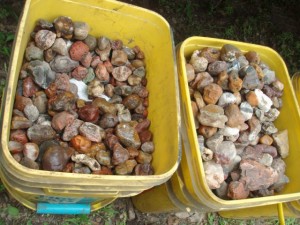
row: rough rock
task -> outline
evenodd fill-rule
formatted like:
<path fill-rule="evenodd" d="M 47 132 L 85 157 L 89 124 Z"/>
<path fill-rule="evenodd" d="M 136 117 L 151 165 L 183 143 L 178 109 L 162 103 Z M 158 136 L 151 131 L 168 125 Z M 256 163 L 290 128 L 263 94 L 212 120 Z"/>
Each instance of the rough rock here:
<path fill-rule="evenodd" d="M 275 144 L 278 150 L 278 151 L 282 158 L 286 158 L 289 154 L 289 143 L 288 134 L 288 130 L 285 130 L 281 131 L 272 135 Z"/>
<path fill-rule="evenodd" d="M 208 161 L 203 163 L 204 170 L 205 174 L 206 181 L 210 189 L 215 189 L 220 187 L 221 183 L 225 182 L 224 181 L 224 175 L 223 170 L 221 165 L 216 163 L 213 161 Z"/>
<path fill-rule="evenodd" d="M 199 122 L 203 125 L 215 127 L 220 128 L 224 128 L 225 126 L 225 121 L 226 123 L 228 119 L 227 118 L 224 114 L 224 111 L 222 107 L 215 105 L 210 104 L 200 109 L 200 114 L 198 117 Z"/>
<path fill-rule="evenodd" d="M 235 158 L 236 154 L 236 149 L 234 143 L 230 141 L 222 141 L 224 142 L 220 143 L 214 153 L 214 157 L 216 161 L 216 163 L 223 164 L 228 164 Z"/>

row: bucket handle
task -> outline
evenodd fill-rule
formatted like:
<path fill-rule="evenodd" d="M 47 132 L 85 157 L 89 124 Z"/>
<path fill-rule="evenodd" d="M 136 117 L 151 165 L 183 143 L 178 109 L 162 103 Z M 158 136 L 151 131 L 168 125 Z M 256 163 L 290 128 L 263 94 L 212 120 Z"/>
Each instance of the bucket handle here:
<path fill-rule="evenodd" d="M 278 203 L 277 205 L 278 217 L 280 225 L 285 225 L 285 221 L 283 209 L 283 205 L 282 203 Z"/>

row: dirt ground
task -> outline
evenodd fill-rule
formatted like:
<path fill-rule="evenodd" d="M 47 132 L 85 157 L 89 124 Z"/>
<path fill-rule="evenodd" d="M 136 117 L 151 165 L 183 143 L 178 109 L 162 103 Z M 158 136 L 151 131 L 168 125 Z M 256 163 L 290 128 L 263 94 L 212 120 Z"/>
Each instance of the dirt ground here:
<path fill-rule="evenodd" d="M 193 36 L 202 36 L 222 38 L 255 43 L 272 47 L 282 55 L 288 67 L 290 74 L 291 75 L 300 69 L 300 29 L 298 22 L 300 18 L 299 13 L 300 7 L 296 0 L 289 1 L 279 0 L 274 1 L 268 0 L 200 0 L 168 0 L 126 0 L 125 2 L 143 7 L 154 11 L 162 15 L 170 24 L 174 33 L 175 44 L 179 43 L 188 37 Z M 223 220 L 215 213 L 208 214 L 200 212 L 187 213 L 185 212 L 160 213 L 156 214 L 146 213 L 142 213 L 134 208 L 129 198 L 119 199 L 112 204 L 87 216 L 61 215 L 39 215 L 23 206 L 9 195 L 5 189 L 1 185 L 0 196 L 0 225 L 9 224 L 39 224 L 43 225 L 50 224 L 101 224 L 105 225 L 112 224 L 129 224 L 133 225 L 138 224 L 166 224 L 170 225 L 199 224 L 279 224 L 275 219 L 236 220 Z M 11 33 L 15 32 L 17 24 L 17 18 L 20 14 L 23 2 L 19 0 L 0 0 L 0 32 Z M 9 59 L 7 50 L 0 47 L 0 77 L 5 79 Z M 9 7 L 13 13 L 1 20 L 1 11 L 2 3 Z M 290 220 L 290 224 L 300 224 L 299 220 Z M 11 45 L 11 41 L 9 40 L 4 44 Z"/>

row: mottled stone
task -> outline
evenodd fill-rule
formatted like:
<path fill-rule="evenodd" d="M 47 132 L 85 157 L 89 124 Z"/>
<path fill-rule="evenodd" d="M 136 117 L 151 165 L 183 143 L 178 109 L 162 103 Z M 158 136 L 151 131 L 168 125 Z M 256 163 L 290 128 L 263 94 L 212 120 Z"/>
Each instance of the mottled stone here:
<path fill-rule="evenodd" d="M 97 45 L 100 50 L 103 50 L 109 46 L 110 46 L 110 41 L 107 37 L 101 36 L 101 37 L 97 39 Z"/>
<path fill-rule="evenodd" d="M 113 150 L 112 161 L 113 165 L 118 165 L 123 163 L 127 160 L 129 159 L 129 153 L 127 149 L 122 147 L 122 145 L 118 143 L 114 145 Z"/>
<path fill-rule="evenodd" d="M 201 73 L 197 73 L 192 85 L 193 86 L 197 88 L 197 90 L 199 90 L 202 94 L 204 87 L 205 87 L 210 84 L 213 83 L 213 79 L 209 73 L 205 72 L 199 72 Z"/>
<path fill-rule="evenodd" d="M 60 16 L 54 20 L 54 24 L 57 36 L 58 37 L 62 37 L 67 39 L 71 39 L 73 36 L 74 28 L 72 19 L 69 17 L 64 16 Z"/>
<path fill-rule="evenodd" d="M 217 78 L 216 83 L 224 90 L 229 90 L 229 76 L 227 72 L 228 71 L 221 71 L 223 72 L 219 73 Z"/>
<path fill-rule="evenodd" d="M 221 87 L 218 85 L 214 83 L 212 83 L 208 85 L 204 88 L 203 95 L 203 100 L 204 100 L 206 104 L 216 104 L 223 92 Z"/>
<path fill-rule="evenodd" d="M 147 153 L 153 153 L 155 148 L 154 147 L 154 143 L 151 141 L 147 142 L 146 142 L 141 145 L 141 150 Z"/>
<path fill-rule="evenodd" d="M 225 126 L 224 128 L 220 128 L 219 131 L 219 133 L 226 137 L 228 137 L 235 136 L 239 134 L 239 130 L 240 129 L 236 128 Z"/>
<path fill-rule="evenodd" d="M 223 45 L 221 49 L 220 54 L 221 59 L 228 62 L 232 62 L 235 59 L 242 54 L 240 50 L 241 49 L 239 49 L 235 46 L 230 44 L 227 44 Z"/>
<path fill-rule="evenodd" d="M 11 124 L 11 127 L 10 128 L 14 130 L 17 129 L 26 129 L 32 126 L 32 122 L 25 117 L 21 116 L 13 116 Z"/>
<path fill-rule="evenodd" d="M 225 122 L 227 122 L 228 118 L 224 115 L 224 111 L 222 107 L 216 105 L 212 105 L 210 104 L 200 109 L 200 114 L 198 117 L 199 122 L 203 125 L 215 127 L 222 128 L 225 126 Z"/>
<path fill-rule="evenodd" d="M 79 128 L 79 133 L 90 140 L 90 141 L 97 142 L 101 142 L 101 141 L 105 136 L 105 132 L 101 127 L 89 122 L 84 122 Z"/>
<path fill-rule="evenodd" d="M 208 73 L 212 75 L 212 76 L 216 76 L 223 71 L 226 71 L 227 69 L 227 63 L 223 61 L 216 61 L 212 63 L 211 62 L 208 66 L 208 70 L 207 68 Z"/>
<path fill-rule="evenodd" d="M 22 152 L 24 148 L 24 144 L 25 144 L 27 143 L 22 144 L 24 143 L 19 143 L 21 142 L 11 140 L 11 141 L 8 142 L 8 148 L 11 154 L 21 153 Z"/>
<path fill-rule="evenodd" d="M 45 89 L 50 85 L 50 83 L 54 81 L 55 79 L 55 74 L 51 69 L 49 65 L 49 64 L 44 61 L 36 60 L 32 61 L 31 61 L 28 66 L 28 72 L 32 75 L 34 80 L 37 85 Z"/>
<path fill-rule="evenodd" d="M 38 47 L 43 50 L 45 50 L 51 47 L 53 44 L 55 40 L 56 36 L 56 34 L 51 31 L 47 30 L 39 30 L 35 35 L 35 42 L 37 46 Z"/>
<path fill-rule="evenodd" d="M 217 128 L 216 127 L 212 127 L 203 125 L 200 125 L 198 131 L 198 133 L 206 138 L 208 138 L 212 136 L 217 132 Z"/>
<path fill-rule="evenodd" d="M 23 130 L 12 130 L 10 133 L 10 140 L 13 141 L 20 142 L 18 143 L 24 144 L 28 142 L 28 137 L 27 139 L 26 132 Z"/>
<path fill-rule="evenodd" d="M 104 129 L 108 128 L 112 128 L 116 126 L 118 122 L 119 122 L 118 117 L 117 115 L 109 114 L 104 114 L 101 118 L 99 123 L 100 127 L 104 128 Z"/>
<path fill-rule="evenodd" d="M 283 91 L 284 87 L 284 84 L 278 80 L 274 81 L 274 83 L 273 81 L 272 86 L 275 90 L 280 92 Z"/>
<path fill-rule="evenodd" d="M 236 154 L 236 149 L 234 143 L 230 141 L 223 141 L 223 142 L 219 144 L 214 153 L 214 156 L 216 163 L 223 164 L 228 164 L 235 158 Z"/>
<path fill-rule="evenodd" d="M 98 107 L 91 105 L 86 105 L 82 107 L 78 110 L 78 112 L 79 118 L 86 122 L 96 123 L 97 122 L 99 118 L 99 114 L 100 112 L 98 108 Z"/>
<path fill-rule="evenodd" d="M 141 103 L 141 99 L 137 94 L 133 94 L 131 95 L 130 95 L 124 98 L 123 102 L 122 102 L 124 106 L 130 110 L 134 109 Z"/>
<path fill-rule="evenodd" d="M 281 131 L 272 135 L 275 144 L 278 150 L 278 151 L 282 158 L 286 158 L 289 154 L 289 143 L 288 134 L 288 130 L 285 130 Z"/>
<path fill-rule="evenodd" d="M 249 137 L 249 141 L 252 141 L 256 139 L 262 128 L 260 121 L 256 118 L 258 117 L 252 116 L 251 119 L 248 120 L 249 130 L 250 130 Z"/>
<path fill-rule="evenodd" d="M 239 108 L 236 104 L 231 104 L 226 107 L 224 112 L 228 119 L 226 125 L 230 127 L 237 127 L 243 124 L 245 120 L 245 119 Z"/>
<path fill-rule="evenodd" d="M 255 69 L 259 79 L 262 80 L 263 80 L 264 76 L 263 70 L 262 69 L 259 65 L 255 63 L 251 63 L 251 67 L 252 65 L 254 69 Z"/>
<path fill-rule="evenodd" d="M 55 57 L 53 61 L 50 62 L 51 69 L 56 72 L 59 73 L 68 73 L 70 72 L 80 64 L 78 62 L 71 59 L 67 56 L 61 56 L 59 55 Z"/>
<path fill-rule="evenodd" d="M 135 166 L 134 170 L 134 174 L 137 175 L 152 175 L 154 174 L 154 170 L 151 164 L 139 164 Z"/>
<path fill-rule="evenodd" d="M 91 146 L 92 144 L 90 140 L 86 137 L 79 135 L 75 135 L 70 141 L 71 146 L 77 151 L 80 153 L 82 153 L 86 154 L 92 151 Z"/>
<path fill-rule="evenodd" d="M 97 79 L 93 79 L 88 85 L 87 88 L 87 92 L 89 96 L 96 97 L 102 97 L 103 95 L 104 90 L 104 86 L 98 78 Z"/>
<path fill-rule="evenodd" d="M 276 77 L 275 72 L 267 68 L 266 68 L 264 69 L 263 70 L 264 76 L 263 80 L 265 84 L 270 85 L 272 83 L 276 80 Z"/>
<path fill-rule="evenodd" d="M 244 181 L 246 185 L 250 191 L 254 191 L 260 189 L 265 189 L 272 185 L 273 183 L 277 182 L 278 178 L 278 172 L 272 168 L 271 167 L 267 167 L 253 160 L 247 159 L 246 160 L 242 160 L 240 164 L 241 174 L 241 181 Z"/>
<path fill-rule="evenodd" d="M 108 47 L 103 50 L 99 50 L 99 48 L 96 48 L 95 50 L 96 54 L 100 56 L 101 61 L 104 61 L 109 60 L 110 54 L 112 49 L 110 45 Z"/>
<path fill-rule="evenodd" d="M 259 163 L 260 163 L 266 166 L 271 166 L 273 161 L 273 158 L 270 154 L 264 153 L 260 159 L 259 158 Z"/>
<path fill-rule="evenodd" d="M 258 101 L 258 107 L 265 112 L 268 112 L 270 109 L 273 103 L 271 99 L 260 90 L 259 89 L 255 89 L 254 91 L 257 97 Z"/>
<path fill-rule="evenodd" d="M 39 168 L 39 167 L 38 163 L 37 163 L 30 159 L 26 157 L 24 157 L 20 160 L 20 164 L 28 168 L 38 170 Z"/>
<path fill-rule="evenodd" d="M 79 130 L 79 128 L 84 122 L 78 119 L 76 119 L 70 124 L 66 125 L 65 129 L 64 130 L 64 134 L 63 132 L 62 139 L 65 141 L 69 141 L 74 137 L 79 134 L 78 128 Z"/>
<path fill-rule="evenodd" d="M 135 53 L 132 48 L 125 46 L 123 46 L 122 50 L 126 53 L 129 60 L 131 60 L 135 59 L 136 54 Z"/>
<path fill-rule="evenodd" d="M 116 104 L 117 112 L 117 114 L 119 122 L 130 122 L 131 120 L 131 114 L 128 108 L 127 110 L 123 104 Z"/>
<path fill-rule="evenodd" d="M 215 48 L 210 47 L 206 47 L 202 49 L 201 50 L 201 51 L 199 55 L 202 57 L 206 58 L 208 62 L 209 63 L 210 63 L 214 62 L 218 60 L 220 56 L 220 50 Z"/>
<path fill-rule="evenodd" d="M 76 100 L 75 95 L 70 92 L 64 92 L 57 95 L 50 99 L 49 98 L 48 105 L 48 109 L 54 110 L 57 111 L 67 111 L 73 108 L 75 104 Z"/>
<path fill-rule="evenodd" d="M 264 114 L 264 121 L 272 122 L 276 120 L 279 116 L 280 115 L 280 111 L 275 108 L 271 108 L 269 111 Z"/>
<path fill-rule="evenodd" d="M 30 76 L 29 76 L 24 79 L 23 80 L 22 84 L 23 94 L 24 97 L 30 97 L 34 96 L 34 95 L 39 89 L 38 87 L 34 82 L 33 78 Z"/>
<path fill-rule="evenodd" d="M 31 126 L 27 131 L 27 136 L 31 142 L 40 143 L 44 141 L 53 139 L 56 135 L 56 133 L 51 126 L 45 125 L 38 125 L 38 124 Z"/>
<path fill-rule="evenodd" d="M 273 123 L 274 122 L 263 122 L 262 127 L 263 132 L 266 134 L 270 135 L 274 134 L 278 132 L 278 130 Z"/>
<path fill-rule="evenodd" d="M 200 109 L 204 107 L 206 105 L 200 92 L 196 91 L 194 93 L 195 104 L 196 103 L 198 109 Z"/>
<path fill-rule="evenodd" d="M 86 76 L 82 81 L 87 84 L 94 80 L 95 76 L 95 74 L 93 68 L 89 67 L 88 70 L 88 72 Z"/>
<path fill-rule="evenodd" d="M 249 91 L 245 96 L 248 103 L 253 107 L 257 107 L 258 105 L 258 98 L 255 92 L 253 91 Z"/>
<path fill-rule="evenodd" d="M 208 162 L 204 162 L 203 164 L 205 175 L 206 182 L 210 189 L 215 189 L 220 187 L 221 183 L 225 182 L 224 181 L 224 175 L 223 170 L 221 165 L 216 163 L 213 161 L 206 161 Z"/>
<path fill-rule="evenodd" d="M 70 79 L 70 92 L 77 98 L 81 99 L 85 101 L 92 101 L 89 99 L 88 92 L 88 87 L 83 81 L 79 81 L 75 79 L 71 78 L 73 79 Z"/>
<path fill-rule="evenodd" d="M 110 168 L 111 164 L 111 158 L 110 153 L 109 151 L 101 150 L 99 151 L 97 151 L 96 156 L 97 161 L 102 165 L 107 166 L 109 166 Z"/>
<path fill-rule="evenodd" d="M 24 147 L 23 152 L 24 156 L 34 161 L 36 160 L 39 154 L 39 146 L 35 143 L 31 143 L 29 142 L 25 144 L 24 143 Z"/>
<path fill-rule="evenodd" d="M 121 86 L 116 86 L 114 89 L 114 93 L 117 95 L 123 96 L 127 96 L 133 93 L 133 88 L 131 86 L 127 85 L 123 85 Z"/>
<path fill-rule="evenodd" d="M 135 158 L 138 163 L 142 164 L 151 163 L 152 159 L 152 155 L 143 151 L 139 151 L 139 153 L 137 157 Z"/>
<path fill-rule="evenodd" d="M 229 92 L 224 92 L 220 97 L 218 101 L 218 105 L 222 107 L 224 107 L 230 104 L 235 103 L 237 99 L 236 96 Z"/>
<path fill-rule="evenodd" d="M 122 50 L 113 50 L 111 60 L 112 65 L 117 66 L 124 66 L 128 60 L 127 54 Z"/>

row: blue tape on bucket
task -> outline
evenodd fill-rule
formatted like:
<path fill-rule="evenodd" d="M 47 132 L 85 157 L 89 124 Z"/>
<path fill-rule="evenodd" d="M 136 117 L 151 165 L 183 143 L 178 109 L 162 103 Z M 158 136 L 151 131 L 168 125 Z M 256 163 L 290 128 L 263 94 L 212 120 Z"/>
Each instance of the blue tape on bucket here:
<path fill-rule="evenodd" d="M 91 210 L 90 204 L 61 204 L 43 203 L 37 203 L 37 213 L 42 214 L 88 214 L 92 211 Z"/>

